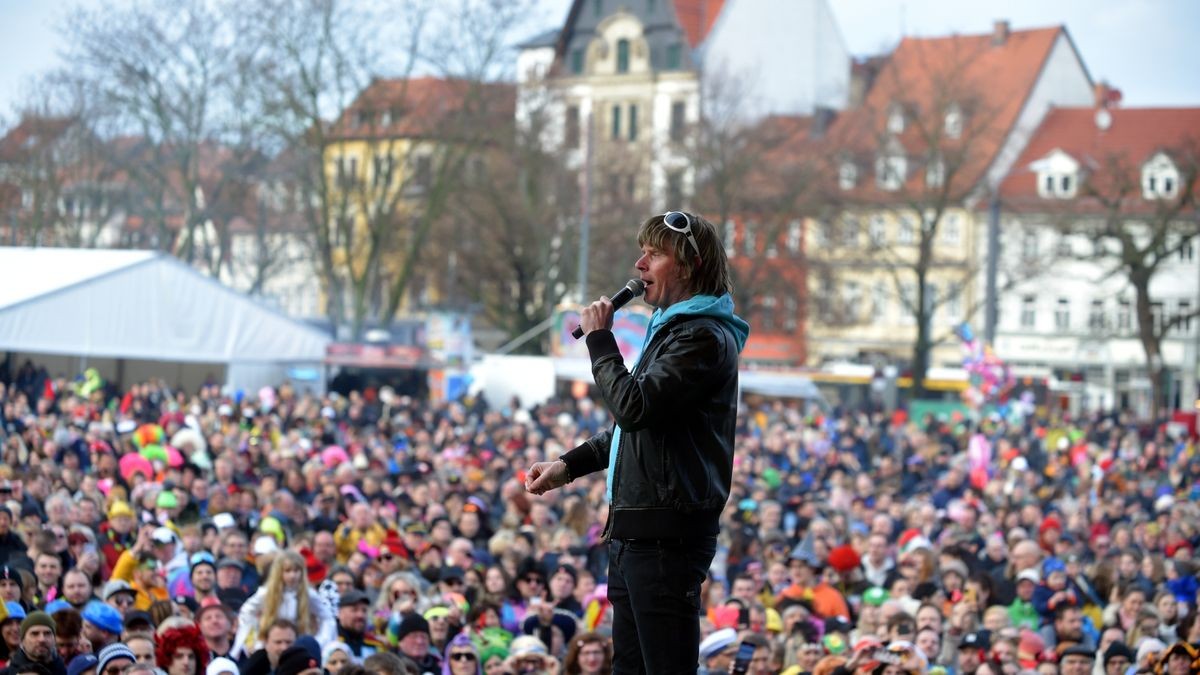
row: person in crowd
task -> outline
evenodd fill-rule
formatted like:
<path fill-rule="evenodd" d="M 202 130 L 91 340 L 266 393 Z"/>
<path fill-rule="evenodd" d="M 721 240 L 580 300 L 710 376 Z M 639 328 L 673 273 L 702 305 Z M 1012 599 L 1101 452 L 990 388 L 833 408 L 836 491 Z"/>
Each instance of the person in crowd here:
<path fill-rule="evenodd" d="M 238 628 L 232 654 L 239 655 L 244 651 L 255 651 L 262 648 L 267 629 L 281 618 L 294 623 L 299 634 L 316 636 L 319 642 L 327 643 L 337 638 L 337 624 L 328 602 L 307 584 L 303 558 L 296 552 L 286 551 L 273 560 L 265 585 L 260 588 L 243 604 L 239 613 Z"/>

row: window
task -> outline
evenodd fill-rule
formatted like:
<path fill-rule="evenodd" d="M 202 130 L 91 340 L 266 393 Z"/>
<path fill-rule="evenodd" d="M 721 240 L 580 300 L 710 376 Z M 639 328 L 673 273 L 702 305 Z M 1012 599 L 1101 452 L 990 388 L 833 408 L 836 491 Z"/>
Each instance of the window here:
<path fill-rule="evenodd" d="M 744 226 L 743 239 L 743 250 L 745 255 L 751 256 L 755 254 L 757 250 L 756 226 L 752 221 L 747 221 Z"/>
<path fill-rule="evenodd" d="M 915 285 L 911 282 L 903 282 L 900 286 L 901 312 L 901 323 L 910 324 L 915 322 L 915 313 L 917 305 L 917 295 Z"/>
<path fill-rule="evenodd" d="M 678 43 L 674 43 L 666 47 L 666 62 L 665 66 L 667 70 L 679 70 L 682 66 L 682 46 Z"/>
<path fill-rule="evenodd" d="M 932 159 L 926 167 L 925 179 L 927 188 L 938 188 L 943 186 L 945 179 L 945 164 L 939 159 Z"/>
<path fill-rule="evenodd" d="M 386 187 L 391 186 L 394 163 L 394 159 L 391 155 L 385 154 L 376 154 L 373 159 L 373 174 L 372 179 L 374 187 Z"/>
<path fill-rule="evenodd" d="M 962 317 L 962 304 L 961 289 L 956 287 L 952 287 L 947 296 L 945 308 L 946 319 L 951 322 L 958 322 Z"/>
<path fill-rule="evenodd" d="M 800 251 L 801 243 L 802 227 L 801 222 L 797 220 L 792 220 L 788 225 L 786 239 L 786 247 L 790 253 L 797 253 Z"/>
<path fill-rule="evenodd" d="M 416 160 L 416 164 L 413 179 L 413 186 L 418 189 L 426 189 L 431 186 L 432 178 L 432 158 L 428 155 L 419 155 Z"/>
<path fill-rule="evenodd" d="M 877 246 L 881 246 L 885 244 L 886 238 L 886 224 L 882 215 L 876 214 L 869 217 L 868 234 L 871 244 Z"/>
<path fill-rule="evenodd" d="M 942 239 L 945 244 L 955 246 L 960 243 L 961 233 L 961 216 L 957 213 L 948 213 L 944 215 L 941 228 L 941 235 Z"/>
<path fill-rule="evenodd" d="M 1166 154 L 1159 152 L 1144 165 L 1142 171 L 1142 177 L 1143 197 L 1148 200 L 1168 199 L 1176 196 L 1179 179 L 1179 173 L 1173 161 Z"/>
<path fill-rule="evenodd" d="M 1021 300 L 1020 325 L 1023 328 L 1031 329 L 1035 328 L 1036 322 L 1036 297 L 1032 295 L 1024 295 Z"/>
<path fill-rule="evenodd" d="M 667 173 L 667 199 L 669 208 L 674 209 L 681 208 L 683 201 L 683 171 L 676 170 Z"/>
<path fill-rule="evenodd" d="M 947 107 L 944 120 L 944 132 L 947 137 L 954 139 L 958 138 L 962 135 L 963 121 L 963 117 L 961 109 L 957 104 L 952 103 Z"/>
<path fill-rule="evenodd" d="M 629 107 L 628 137 L 631 142 L 637 140 L 638 132 L 638 108 L 636 104 L 631 104 Z"/>
<path fill-rule="evenodd" d="M 894 104 L 889 107 L 886 122 L 887 131 L 893 134 L 900 134 L 904 131 L 905 125 L 905 120 L 903 110 L 899 104 Z"/>
<path fill-rule="evenodd" d="M 914 218 L 908 214 L 904 214 L 899 217 L 898 224 L 897 243 L 902 244 L 911 244 L 915 243 L 915 238 Z"/>
<path fill-rule="evenodd" d="M 762 297 L 760 304 L 760 312 L 759 321 L 761 329 L 765 332 L 774 332 L 777 323 L 776 312 L 777 301 L 773 295 L 767 295 Z"/>
<path fill-rule="evenodd" d="M 337 182 L 340 187 L 345 188 L 352 186 L 357 181 L 357 158 L 341 156 L 336 159 L 337 178 Z"/>
<path fill-rule="evenodd" d="M 621 136 L 621 113 L 622 109 L 620 105 L 612 105 L 611 132 L 611 138 L 614 140 L 618 140 Z"/>
<path fill-rule="evenodd" d="M 1028 230 L 1023 233 L 1022 240 L 1022 258 L 1026 260 L 1036 259 L 1038 255 L 1038 237 L 1036 231 Z"/>
<path fill-rule="evenodd" d="M 861 226 L 856 216 L 848 215 L 842 218 L 841 238 L 843 245 L 850 247 L 856 246 L 858 242 Z"/>
<path fill-rule="evenodd" d="M 792 296 L 787 296 L 784 301 L 784 312 L 782 320 L 784 330 L 789 333 L 794 333 L 798 326 L 798 317 L 799 313 L 798 302 L 796 298 Z"/>
<path fill-rule="evenodd" d="M 1037 172 L 1039 197 L 1049 199 L 1067 199 L 1075 197 L 1078 185 L 1080 165 L 1072 156 L 1060 150 L 1055 150 L 1042 159 L 1032 163 L 1029 167 Z"/>
<path fill-rule="evenodd" d="M 733 257 L 736 252 L 735 244 L 736 232 L 736 225 L 734 221 L 729 220 L 724 223 L 724 247 L 728 256 Z"/>
<path fill-rule="evenodd" d="M 579 147 L 581 141 L 580 124 L 580 110 L 578 106 L 572 105 L 567 108 L 566 112 L 564 141 L 564 145 L 569 148 L 574 148 Z"/>
<path fill-rule="evenodd" d="M 858 172 L 857 167 L 852 161 L 843 161 L 839 167 L 838 181 L 840 190 L 849 190 L 855 187 L 858 177 Z"/>
<path fill-rule="evenodd" d="M 1186 300 L 1180 300 L 1177 305 L 1177 320 L 1175 332 L 1182 334 L 1190 334 L 1191 330 L 1192 316 L 1191 302 Z"/>
<path fill-rule="evenodd" d="M 1068 330 L 1070 327 L 1070 306 L 1069 299 L 1065 298 L 1058 298 L 1055 309 L 1055 328 L 1058 330 Z"/>
<path fill-rule="evenodd" d="M 906 160 L 904 156 L 898 155 L 882 156 L 876 160 L 876 181 L 879 188 L 886 190 L 894 191 L 901 189 L 906 177 Z"/>
<path fill-rule="evenodd" d="M 1117 329 L 1120 334 L 1127 334 L 1130 332 L 1132 325 L 1132 314 L 1130 301 L 1126 299 L 1118 299 L 1117 324 Z"/>
<path fill-rule="evenodd" d="M 881 321 L 886 317 L 888 312 L 889 294 L 886 282 L 880 280 L 875 282 L 872 289 L 872 310 L 873 318 L 877 321 Z"/>
<path fill-rule="evenodd" d="M 576 48 L 571 51 L 570 62 L 570 69 L 572 74 L 578 75 L 583 73 L 584 59 L 584 52 L 582 48 Z"/>
<path fill-rule="evenodd" d="M 682 141 L 684 137 L 684 130 L 686 122 L 686 107 L 684 101 L 674 101 L 671 107 L 670 136 L 670 140 L 676 142 Z"/>
<path fill-rule="evenodd" d="M 1105 328 L 1104 300 L 1100 299 L 1095 299 L 1091 301 L 1088 319 L 1088 326 L 1090 330 L 1098 332 Z"/>
<path fill-rule="evenodd" d="M 858 282 L 848 280 L 844 284 L 842 290 L 842 300 L 844 316 L 845 320 L 854 321 L 859 317 L 862 301 L 862 293 L 861 288 Z"/>
<path fill-rule="evenodd" d="M 1188 262 L 1192 261 L 1195 255 L 1194 244 L 1194 239 L 1189 239 L 1181 245 L 1179 249 L 1179 256 L 1181 261 Z"/>
<path fill-rule="evenodd" d="M 375 120 L 375 116 L 373 111 L 368 109 L 358 110 L 358 116 L 357 118 L 359 126 L 368 127 L 373 125 Z"/>
<path fill-rule="evenodd" d="M 630 44 L 627 39 L 621 39 L 617 41 L 617 60 L 616 69 L 618 74 L 624 74 L 629 72 Z"/>

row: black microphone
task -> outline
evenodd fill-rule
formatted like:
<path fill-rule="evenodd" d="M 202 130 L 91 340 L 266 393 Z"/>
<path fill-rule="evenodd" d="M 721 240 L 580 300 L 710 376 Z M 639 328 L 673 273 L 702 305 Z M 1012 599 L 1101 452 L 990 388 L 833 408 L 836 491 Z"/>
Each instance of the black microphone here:
<path fill-rule="evenodd" d="M 612 296 L 610 300 L 615 311 L 621 308 L 631 300 L 642 295 L 645 289 L 645 283 L 639 279 L 631 279 L 625 286 Z M 576 339 L 580 339 L 584 334 L 581 326 L 576 326 L 571 335 Z"/>

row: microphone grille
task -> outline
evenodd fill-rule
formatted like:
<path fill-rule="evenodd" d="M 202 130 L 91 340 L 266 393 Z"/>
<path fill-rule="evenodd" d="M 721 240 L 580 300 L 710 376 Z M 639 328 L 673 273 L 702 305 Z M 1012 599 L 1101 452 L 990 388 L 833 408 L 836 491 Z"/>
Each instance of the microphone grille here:
<path fill-rule="evenodd" d="M 631 279 L 625 287 L 634 293 L 634 297 L 639 297 L 644 293 L 645 287 L 645 283 L 639 279 Z"/>

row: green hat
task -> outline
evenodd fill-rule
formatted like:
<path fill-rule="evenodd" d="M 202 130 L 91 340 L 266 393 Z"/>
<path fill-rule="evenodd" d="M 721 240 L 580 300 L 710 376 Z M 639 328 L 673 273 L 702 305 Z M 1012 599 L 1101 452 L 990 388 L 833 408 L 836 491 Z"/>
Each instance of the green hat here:
<path fill-rule="evenodd" d="M 163 490 L 158 495 L 156 501 L 156 508 L 169 509 L 178 508 L 178 499 L 174 492 L 170 490 Z"/>
<path fill-rule="evenodd" d="M 20 625 L 20 634 L 23 639 L 29 629 L 36 626 L 44 626 L 48 628 L 53 632 L 57 631 L 56 623 L 50 615 L 43 611 L 38 611 L 30 612 L 22 621 Z"/>
<path fill-rule="evenodd" d="M 498 656 L 503 660 L 508 658 L 508 651 L 504 646 L 497 644 L 490 644 L 480 649 L 479 663 L 484 664 L 493 657 Z"/>
<path fill-rule="evenodd" d="M 876 607 L 880 606 L 889 599 L 889 593 L 886 589 L 879 587 L 873 587 L 864 592 L 862 598 L 864 603 Z"/>

